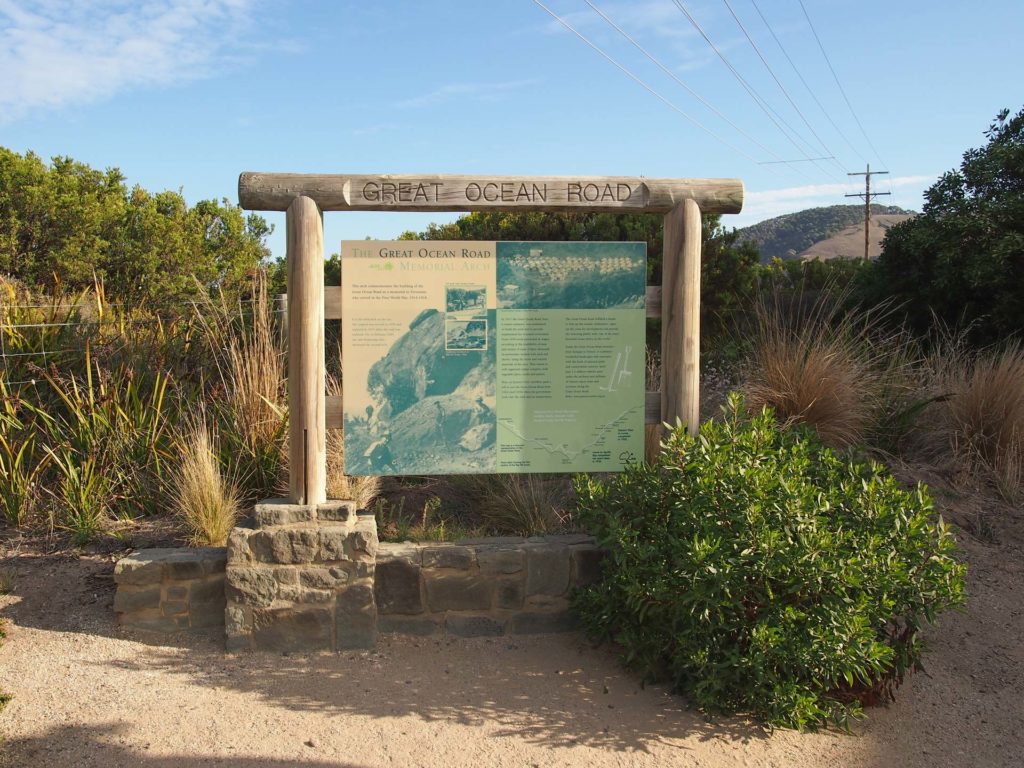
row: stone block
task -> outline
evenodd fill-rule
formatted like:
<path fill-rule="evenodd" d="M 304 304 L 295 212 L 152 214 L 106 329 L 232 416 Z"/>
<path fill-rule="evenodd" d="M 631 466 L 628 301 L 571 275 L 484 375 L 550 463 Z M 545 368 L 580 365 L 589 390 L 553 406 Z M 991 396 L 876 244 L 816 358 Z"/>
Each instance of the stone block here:
<path fill-rule="evenodd" d="M 337 593 L 332 589 L 302 588 L 298 597 L 294 600 L 300 603 L 329 603 L 334 600 Z"/>
<path fill-rule="evenodd" d="M 241 565 L 253 563 L 255 559 L 252 552 L 249 539 L 253 535 L 254 530 L 243 527 L 234 527 L 229 534 L 227 542 L 227 560 L 229 560 L 234 564 Z"/>
<path fill-rule="evenodd" d="M 316 516 L 316 506 L 293 504 L 283 498 L 271 498 L 255 505 L 253 517 L 257 526 L 261 528 L 312 522 Z"/>
<path fill-rule="evenodd" d="M 599 581 L 601 574 L 601 564 L 607 553 L 595 546 L 585 546 L 572 549 L 571 554 L 573 569 L 572 583 L 574 587 L 584 587 Z"/>
<path fill-rule="evenodd" d="M 191 584 L 188 597 L 191 608 L 208 603 L 219 602 L 223 604 L 225 597 L 225 580 L 224 576 L 215 575 Z"/>
<path fill-rule="evenodd" d="M 299 581 L 299 569 L 294 567 L 286 566 L 281 566 L 273 569 L 274 578 L 280 585 L 298 585 Z"/>
<path fill-rule="evenodd" d="M 298 569 L 298 582 L 304 587 L 313 589 L 334 590 L 344 585 L 349 579 L 349 575 L 346 570 L 338 566 L 312 567 Z"/>
<path fill-rule="evenodd" d="M 491 601 L 492 582 L 471 572 L 452 572 L 426 571 L 424 574 L 428 603 L 432 611 L 489 610 Z"/>
<path fill-rule="evenodd" d="M 349 526 L 341 525 L 321 526 L 319 533 L 319 554 L 317 560 L 325 562 L 332 562 L 349 560 L 349 556 L 346 552 L 346 542 L 352 530 Z"/>
<path fill-rule="evenodd" d="M 356 502 L 351 500 L 330 500 L 326 502 L 319 504 L 317 508 L 317 518 L 322 521 L 341 522 L 348 522 L 356 519 Z"/>
<path fill-rule="evenodd" d="M 238 606 L 227 606 L 223 612 L 226 635 L 249 634 L 252 628 L 252 621 L 251 610 Z"/>
<path fill-rule="evenodd" d="M 379 633 L 388 633 L 421 636 L 430 636 L 438 633 L 441 628 L 439 622 L 431 618 L 394 615 L 383 616 L 379 615 L 377 621 L 377 629 Z"/>
<path fill-rule="evenodd" d="M 228 568 L 226 579 L 226 593 L 229 600 L 256 606 L 267 606 L 276 598 L 278 590 L 278 585 L 270 570 L 256 567 L 243 566 Z"/>
<path fill-rule="evenodd" d="M 346 564 L 346 567 L 350 568 L 351 570 L 352 577 L 361 579 L 374 577 L 375 569 L 375 562 L 370 561 L 368 562 L 361 562 Z"/>
<path fill-rule="evenodd" d="M 278 562 L 274 550 L 274 531 L 261 529 L 253 531 L 247 540 L 248 548 L 251 560 L 255 562 L 266 563 L 273 563 Z"/>
<path fill-rule="evenodd" d="M 491 573 L 506 574 L 518 573 L 523 570 L 524 554 L 523 550 L 517 547 L 500 548 L 482 547 L 477 550 L 477 559 L 481 570 Z"/>
<path fill-rule="evenodd" d="M 513 634 L 545 634 L 572 631 L 576 627 L 574 617 L 568 611 L 552 612 L 525 612 L 514 615 L 510 621 L 510 629 Z"/>
<path fill-rule="evenodd" d="M 523 537 L 519 536 L 496 536 L 492 537 L 480 537 L 461 539 L 456 542 L 458 545 L 467 546 L 502 547 L 503 548 L 517 548 L 527 540 Z"/>
<path fill-rule="evenodd" d="M 203 577 L 207 571 L 204 564 L 204 552 L 195 549 L 181 548 L 165 558 L 165 569 L 164 574 L 166 578 L 179 581 L 188 581 Z"/>
<path fill-rule="evenodd" d="M 558 596 L 568 592 L 571 566 L 568 548 L 555 545 L 527 546 L 527 579 L 526 588 L 528 596 L 539 594 Z"/>
<path fill-rule="evenodd" d="M 252 646 L 255 650 L 300 652 L 309 651 L 332 650 L 333 615 L 329 606 L 296 606 L 277 608 L 261 608 L 253 610 Z"/>
<path fill-rule="evenodd" d="M 406 560 L 396 559 L 377 563 L 375 571 L 374 586 L 375 598 L 378 610 L 382 614 L 415 614 L 422 613 L 424 609 L 421 592 L 421 570 L 419 566 Z"/>
<path fill-rule="evenodd" d="M 115 612 L 128 614 L 151 609 L 159 609 L 161 601 L 161 588 L 159 584 L 144 586 L 119 585 L 115 594 L 114 605 Z"/>
<path fill-rule="evenodd" d="M 117 584 L 132 585 L 137 586 L 160 583 L 163 577 L 166 555 L 174 550 L 162 549 L 150 549 L 146 550 L 140 550 L 119 560 L 115 566 L 114 573 L 114 579 Z"/>
<path fill-rule="evenodd" d="M 346 554 L 350 559 L 360 561 L 374 561 L 379 545 L 375 520 L 361 517 L 345 542 Z"/>
<path fill-rule="evenodd" d="M 319 541 L 318 532 L 315 527 L 287 526 L 274 530 L 271 546 L 271 552 L 274 562 L 282 564 L 303 564 L 312 562 L 317 559 L 319 548 Z"/>
<path fill-rule="evenodd" d="M 460 637 L 472 637 L 499 636 L 505 634 L 505 622 L 488 616 L 470 616 L 451 614 L 446 617 L 445 629 L 448 634 Z"/>
<path fill-rule="evenodd" d="M 377 630 L 377 612 L 373 597 L 372 585 L 368 582 L 351 585 L 338 595 L 336 606 L 336 646 L 338 650 L 359 649 L 370 649 L 375 645 Z"/>
<path fill-rule="evenodd" d="M 225 604 L 222 598 L 218 603 L 204 603 L 198 606 L 194 604 L 190 604 L 189 611 L 189 626 L 194 629 L 205 629 L 225 626 Z"/>
<path fill-rule="evenodd" d="M 501 579 L 496 583 L 495 594 L 495 607 L 499 609 L 510 609 L 514 610 L 522 608 L 524 602 L 525 588 L 522 578 Z"/>
<path fill-rule="evenodd" d="M 568 610 L 569 606 L 569 600 L 565 597 L 559 597 L 544 595 L 534 595 L 526 598 L 525 604 L 528 610 L 536 610 L 548 612 L 552 612 Z"/>
<path fill-rule="evenodd" d="M 393 560 L 405 560 L 411 563 L 419 565 L 423 562 L 421 557 L 422 547 L 414 543 L 381 543 L 378 548 L 377 557 L 377 563 Z"/>
<path fill-rule="evenodd" d="M 183 601 L 187 599 L 189 594 L 189 586 L 185 584 L 173 584 L 168 586 L 166 590 L 165 599 L 173 601 Z"/>
<path fill-rule="evenodd" d="M 565 547 L 584 544 L 594 544 L 595 540 L 594 537 L 588 534 L 574 533 L 568 534 L 551 534 L 543 536 L 544 542 Z"/>
<path fill-rule="evenodd" d="M 422 563 L 424 568 L 446 568 L 466 570 L 472 567 L 475 561 L 475 552 L 469 547 L 455 545 L 425 546 L 422 551 Z"/>
<path fill-rule="evenodd" d="M 164 633 L 175 633 L 188 628 L 188 615 L 173 616 L 169 617 L 162 616 L 158 613 L 154 614 L 148 612 L 141 614 L 125 614 L 122 624 L 133 629 Z"/>
<path fill-rule="evenodd" d="M 161 613 L 165 616 L 170 616 L 187 615 L 189 611 L 189 607 L 187 601 L 165 601 L 161 603 Z"/>
<path fill-rule="evenodd" d="M 252 650 L 252 637 L 248 634 L 242 635 L 227 635 L 225 642 L 225 650 L 230 653 L 236 653 L 244 651 Z"/>

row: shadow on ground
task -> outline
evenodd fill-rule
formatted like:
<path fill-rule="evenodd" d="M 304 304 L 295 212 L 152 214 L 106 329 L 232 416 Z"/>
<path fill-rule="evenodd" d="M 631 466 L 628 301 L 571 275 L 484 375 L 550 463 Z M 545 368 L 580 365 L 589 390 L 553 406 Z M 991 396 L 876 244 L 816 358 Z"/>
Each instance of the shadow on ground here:
<path fill-rule="evenodd" d="M 384 638 L 373 652 L 292 656 L 249 654 L 218 658 L 216 654 L 186 656 L 154 649 L 142 663 L 111 660 L 108 665 L 142 673 L 154 672 L 184 677 L 188 684 L 252 694 L 267 705 L 334 716 L 356 715 L 385 719 L 413 716 L 427 722 L 440 721 L 467 726 L 489 726 L 490 737 L 510 736 L 538 745 L 569 747 L 577 744 L 626 752 L 646 752 L 654 743 L 677 743 L 695 736 L 702 740 L 725 739 L 738 744 L 765 739 L 765 730 L 736 718 L 711 722 L 660 687 L 643 689 L 639 680 L 622 669 L 608 651 L 592 648 L 575 635 L 460 640 Z"/>
<path fill-rule="evenodd" d="M 314 760 L 280 759 L 240 756 L 154 755 L 146 754 L 119 742 L 121 729 L 116 725 L 88 727 L 58 726 L 38 737 L 6 740 L 0 750 L 0 766 L 42 765 L 51 766 L 103 766 L 107 768 L 197 768 L 201 766 L 223 766 L 227 768 L 361 768 L 357 763 Z"/>
<path fill-rule="evenodd" d="M 113 590 L 110 564 L 96 561 L 23 556 L 14 560 L 20 579 L 14 596 L 0 599 L 0 616 L 10 620 L 11 642 L 16 642 L 19 628 L 103 636 L 149 646 L 145 651 L 89 663 L 140 673 L 139 679 L 180 678 L 186 685 L 253 694 L 266 706 L 338 716 L 351 715 L 385 719 L 413 716 L 426 722 L 443 721 L 472 726 L 488 724 L 491 736 L 510 736 L 536 744 L 555 746 L 585 745 L 628 752 L 646 752 L 652 744 L 697 738 L 745 743 L 766 738 L 763 729 L 736 718 L 712 723 L 661 688 L 644 690 L 639 679 L 623 669 L 609 650 L 592 648 L 577 635 L 462 640 L 382 638 L 375 652 L 286 656 L 271 654 L 225 655 L 220 634 L 183 634 L 168 636 L 124 630 L 116 625 L 112 608 Z M 102 734 L 85 733 L 80 738 L 102 740 Z"/>

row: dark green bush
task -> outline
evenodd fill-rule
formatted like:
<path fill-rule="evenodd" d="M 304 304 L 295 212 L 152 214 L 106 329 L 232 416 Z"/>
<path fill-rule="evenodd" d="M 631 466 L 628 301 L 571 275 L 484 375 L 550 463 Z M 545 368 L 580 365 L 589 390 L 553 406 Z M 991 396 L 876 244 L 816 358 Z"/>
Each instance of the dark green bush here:
<path fill-rule="evenodd" d="M 932 520 L 932 504 L 923 486 L 906 492 L 878 465 L 863 466 L 825 448 L 808 430 L 782 429 L 768 409 L 751 419 L 738 395 L 731 395 L 722 419 L 705 423 L 696 439 L 679 427 L 668 436 L 656 463 L 637 465 L 605 482 L 586 476 L 576 479 L 581 521 L 609 552 L 602 581 L 577 595 L 575 607 L 591 635 L 620 644 L 627 662 L 650 679 L 667 680 L 706 711 L 749 713 L 771 725 L 803 728 L 845 721 L 866 703 L 891 696 L 907 670 L 918 667 L 923 648 L 917 632 L 940 611 L 963 602 L 965 567 L 954 558 L 954 539 L 944 522 Z"/>

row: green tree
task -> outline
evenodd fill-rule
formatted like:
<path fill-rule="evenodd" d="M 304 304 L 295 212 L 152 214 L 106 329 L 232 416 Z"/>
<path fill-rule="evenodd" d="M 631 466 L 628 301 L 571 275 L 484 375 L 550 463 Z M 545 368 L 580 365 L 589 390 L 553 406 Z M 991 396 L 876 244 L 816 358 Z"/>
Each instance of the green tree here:
<path fill-rule="evenodd" d="M 981 345 L 1021 333 L 1024 328 L 1024 134 L 1024 108 L 1011 118 L 1004 109 L 985 133 L 989 142 L 983 147 L 965 151 L 959 170 L 948 171 L 926 193 L 923 214 L 889 229 L 870 289 L 873 300 L 891 296 L 904 303 L 910 325 L 923 333 L 931 327 L 933 314 L 950 326 L 968 326 L 971 340 Z"/>
<path fill-rule="evenodd" d="M 252 271 L 266 262 L 270 254 L 264 242 L 272 229 L 261 216 L 247 215 L 227 201 L 202 201 L 190 208 L 180 192 L 166 191 L 153 194 L 137 186 L 128 192 L 123 175 L 116 167 L 101 172 L 66 157 L 55 157 L 49 166 L 31 151 L 22 156 L 0 146 L 0 271 L 40 291 L 51 292 L 60 287 L 74 292 L 91 286 L 96 278 L 103 281 L 109 296 L 123 301 L 168 303 L 193 297 L 201 287 L 234 292 L 247 284 Z"/>

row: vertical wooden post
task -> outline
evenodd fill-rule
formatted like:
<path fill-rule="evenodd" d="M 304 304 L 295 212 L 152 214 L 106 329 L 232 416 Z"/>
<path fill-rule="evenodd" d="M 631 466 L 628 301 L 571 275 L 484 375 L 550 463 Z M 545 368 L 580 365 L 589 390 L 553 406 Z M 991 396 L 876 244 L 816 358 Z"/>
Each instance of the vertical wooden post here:
<path fill-rule="evenodd" d="M 696 202 L 688 197 L 665 216 L 664 226 L 662 314 L 662 420 L 670 424 L 681 421 L 692 435 L 699 429 L 700 344 L 700 292 L 701 212 Z"/>
<path fill-rule="evenodd" d="M 288 281 L 287 285 L 289 420 L 289 501 L 298 504 L 317 504 L 326 501 L 326 439 L 324 313 L 324 264 L 322 215 L 316 203 L 308 197 L 300 196 L 293 200 L 286 213 Z"/>

